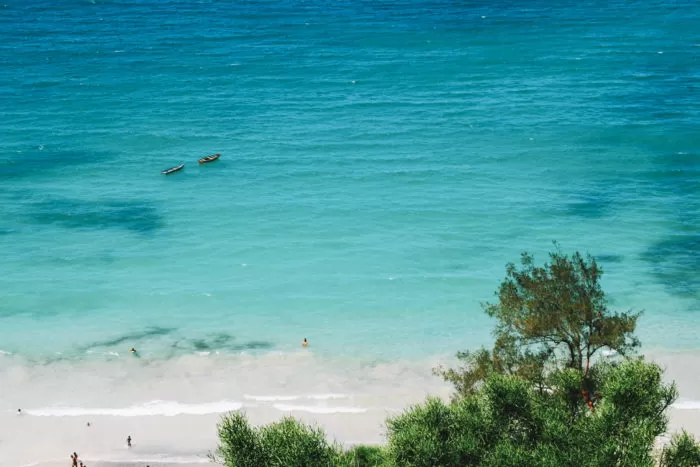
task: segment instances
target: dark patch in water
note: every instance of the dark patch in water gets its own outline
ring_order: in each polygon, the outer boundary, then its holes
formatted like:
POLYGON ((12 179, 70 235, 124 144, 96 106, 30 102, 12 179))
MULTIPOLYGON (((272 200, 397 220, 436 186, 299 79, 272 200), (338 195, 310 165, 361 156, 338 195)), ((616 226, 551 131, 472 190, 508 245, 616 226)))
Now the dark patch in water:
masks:
POLYGON ((649 263, 656 278, 662 284, 672 293, 682 297, 700 299, 700 232, 693 234, 682 234, 672 235, 654 244, 642 255, 642 259, 649 263))
POLYGON ((169 334, 176 330, 174 328, 152 327, 142 332, 124 335, 114 339, 93 343, 85 349, 100 347, 114 347, 125 343, 129 346, 136 342, 149 338, 164 336, 169 334))
POLYGON ((143 201, 117 201, 95 202, 65 199, 52 199, 28 205, 29 210, 27 214, 33 222, 41 225, 52 224, 71 229, 124 229, 135 232, 147 234, 164 227, 163 218, 152 203, 143 201))
POLYGON ((226 345, 233 340, 234 340, 234 336, 224 333, 216 333, 218 334, 214 334, 211 343, 214 346, 224 346, 226 345))
POLYGON ((612 200, 608 196, 603 193, 585 193, 580 195, 578 200, 567 203, 566 207, 566 211, 568 215, 586 218, 600 218, 606 215, 610 209, 612 204, 612 200))
MULTIPOLYGON (((234 337, 224 333, 218 333, 202 339, 194 339, 187 341, 186 349, 190 346, 197 351, 205 351, 222 349, 223 350, 241 351, 252 350, 259 350, 270 349, 274 347, 274 343, 263 341, 250 341, 237 344, 233 344, 234 337)), ((177 341, 174 345, 175 348, 182 348, 177 341)))
POLYGON ((216 333, 203 338, 194 339, 190 339, 183 341, 175 341, 172 345, 172 349, 201 351, 220 350, 227 350, 237 352, 251 350, 261 350, 270 349, 274 347, 273 343, 265 341, 250 341, 236 344, 234 343, 235 337, 225 333, 216 333))
MULTIPOLYGON (((34 148, 13 155, 7 160, 0 163, 0 180, 7 180, 40 175, 46 175, 64 169, 93 164, 100 164, 114 158, 114 154, 102 152, 91 152, 80 150, 69 151, 49 148, 44 149, 34 148)), ((62 177, 66 174, 62 173, 62 177)))
POLYGON ((224 333, 215 333, 202 338, 182 340, 175 341, 172 345, 173 349, 203 351, 223 349, 230 348, 230 343, 235 339, 234 336, 224 333))
POLYGON ((620 263, 623 261, 624 257, 620 255, 598 255, 597 257, 596 255, 596 260, 601 263, 620 263))
POLYGON ((224 348, 235 338, 229 334, 223 333, 218 333, 204 339, 198 339, 192 340, 193 347, 197 350, 201 351, 205 350, 218 349, 224 348))
POLYGON ((700 185, 697 180, 700 175, 700 154, 676 152, 657 157, 655 170, 648 172, 647 176, 652 184, 657 197, 661 197, 668 206, 667 210, 670 223, 668 227, 669 234, 664 238, 652 244, 642 256, 642 259, 648 262, 655 277, 670 293, 682 297, 700 300, 700 185))
POLYGON ((274 347, 274 343, 263 341, 250 341, 245 343, 236 345, 232 347, 232 350, 238 351, 251 350, 257 350, 270 349, 274 347))
POLYGON ((200 339, 197 339, 192 341, 193 346, 196 350, 200 351, 209 350, 211 349, 210 345, 204 340, 200 339))

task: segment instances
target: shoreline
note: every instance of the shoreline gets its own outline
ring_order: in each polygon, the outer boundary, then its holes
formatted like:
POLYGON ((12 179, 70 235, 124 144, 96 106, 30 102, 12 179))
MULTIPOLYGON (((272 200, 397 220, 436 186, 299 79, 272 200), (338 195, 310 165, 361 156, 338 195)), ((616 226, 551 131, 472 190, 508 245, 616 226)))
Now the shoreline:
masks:
MULTIPOLYGON (((198 453, 193 453, 178 456, 176 446, 183 440, 175 433, 169 433, 168 445, 160 445, 163 450, 151 454, 143 453, 136 447, 130 451, 122 446, 120 450, 113 449, 108 453, 98 454, 90 449, 79 451, 80 457, 89 467, 132 467, 148 465, 152 467, 161 467, 173 465, 183 467, 197 467, 211 462, 206 457, 206 453, 216 445, 215 430, 211 430, 211 448, 202 450, 198 453)), ((670 435, 684 428, 696 437, 700 436, 700 409, 686 410, 673 409, 669 410, 670 418, 668 435, 658 438, 657 445, 659 449, 670 440, 670 435)), ((59 456, 37 455, 37 459, 30 460, 12 459, 0 459, 4 463, 29 467, 57 467, 67 465, 65 461, 59 456)), ((218 416, 212 420, 207 416, 189 428, 195 430, 207 424, 214 427, 218 416)), ((328 429, 328 420, 315 420, 332 436, 332 431, 328 429)), ((114 431, 118 429, 119 423, 112 423, 106 422, 107 431, 114 431)), ((67 460, 71 451, 65 449, 61 452, 67 460)), ((156 424, 162 424, 167 421, 158 419, 156 424)), ((345 447, 354 443, 344 443, 345 447)), ((106 437, 107 433, 103 433, 102 438, 106 437)), ((379 444, 363 442, 362 444, 379 444)))
MULTIPOLYGON (((266 424, 289 414, 307 423, 317 423, 330 437, 343 445, 383 443, 384 420, 431 395, 447 399, 453 389, 430 372, 439 363, 450 364, 451 359, 436 356, 421 361, 365 362, 319 357, 304 351, 285 355, 233 356, 217 359, 188 356, 169 361, 138 362, 131 360, 100 365, 93 362, 24 366, 17 360, 0 359, 0 375, 5 389, 0 396, 0 465, 62 465, 74 450, 88 466, 151 465, 199 465, 217 444, 216 425, 222 414, 232 410, 245 410, 252 424, 266 424), (126 449, 125 440, 130 435, 134 441, 133 449, 126 449), (24 410, 20 417, 15 411, 20 407, 24 410)), ((665 368, 665 380, 677 380, 681 397, 670 411, 669 434, 683 428, 700 438, 700 376, 691 371, 700 363, 700 352, 654 352, 647 356, 665 368)))

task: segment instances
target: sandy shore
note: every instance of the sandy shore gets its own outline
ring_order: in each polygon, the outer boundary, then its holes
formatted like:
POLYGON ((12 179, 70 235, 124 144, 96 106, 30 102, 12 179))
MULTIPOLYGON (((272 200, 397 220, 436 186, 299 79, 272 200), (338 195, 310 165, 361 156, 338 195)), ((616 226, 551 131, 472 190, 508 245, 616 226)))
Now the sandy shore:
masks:
MULTIPOLYGON (((217 445, 216 427, 220 414, 200 415, 125 417, 90 417, 91 426, 87 428, 88 417, 56 417, 2 416, 2 437, 0 465, 70 465, 69 455, 75 450, 88 466, 101 465, 193 465, 207 462, 207 453, 217 445), (127 434, 132 437, 132 447, 128 448, 125 441, 127 434)), ((317 423, 326 429, 330 436, 347 443, 376 443, 382 439, 382 423, 388 413, 378 409, 361 415, 351 414, 312 414, 294 413, 295 416, 311 423, 317 423)), ((279 419, 282 414, 272 408, 247 409, 253 423, 265 423, 279 419)))
MULTIPOLYGON (((29 370, 12 365, 0 368, 0 403, 0 466, 70 466, 70 453, 76 451, 87 466, 195 466, 208 462, 207 455, 217 445, 216 426, 222 409, 241 406, 254 424, 268 423, 288 414, 323 427, 330 436, 343 444, 375 444, 384 441, 384 419, 431 394, 447 398, 451 389, 429 373, 435 362, 398 363, 340 368, 335 361, 331 366, 319 359, 276 359, 264 357, 251 362, 232 362, 224 368, 208 361, 184 360, 171 367, 171 363, 119 368, 109 367, 109 376, 95 374, 76 390, 64 382, 75 376, 68 367, 57 371, 51 366, 29 370), (131 448, 126 447, 126 438, 129 434, 134 442, 131 448), (24 410, 23 416, 15 413, 20 403, 24 410), (310 375, 301 382, 296 374, 310 375), (286 366, 294 367, 285 374, 286 366)), ((670 410, 669 434, 684 428, 700 438, 700 375, 697 371, 700 356, 694 353, 655 355, 655 360, 667 368, 666 379, 677 381, 681 394, 677 407, 670 410)), ((85 379, 91 368, 81 368, 80 377, 85 379)))
MULTIPOLYGON (((12 421, 13 432, 5 434, 2 445, 2 465, 31 465, 43 467, 70 466, 71 446, 79 453, 81 459, 90 467, 145 466, 198 466, 208 462, 207 453, 217 445, 215 428, 219 415, 199 416, 155 417, 136 417, 132 420, 109 417, 93 419, 91 428, 85 426, 86 421, 80 417, 68 420, 58 418, 42 419, 23 418, 12 421), (130 433, 133 439, 133 446, 130 450, 125 444, 124 433, 130 433)), ((319 423, 332 436, 339 439, 370 443, 381 441, 383 416, 378 412, 362 418, 339 414, 306 416, 295 414, 306 420, 319 423)), ((670 433, 683 428, 700 437, 700 410, 683 410, 671 409, 670 433)), ((271 412, 267 414, 257 413, 250 418, 261 424, 279 418, 279 413, 271 412)))

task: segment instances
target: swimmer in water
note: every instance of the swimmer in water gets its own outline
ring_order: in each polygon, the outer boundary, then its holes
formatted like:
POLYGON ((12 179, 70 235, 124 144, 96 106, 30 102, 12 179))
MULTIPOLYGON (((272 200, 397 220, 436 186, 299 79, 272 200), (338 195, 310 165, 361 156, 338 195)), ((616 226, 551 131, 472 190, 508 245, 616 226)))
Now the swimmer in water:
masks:
POLYGON ((135 348, 132 347, 130 350, 130 353, 135 354, 137 353, 135 349, 135 348))
POLYGON ((307 337, 306 339, 305 337, 302 343, 302 346, 305 347, 309 346, 308 345, 307 337))

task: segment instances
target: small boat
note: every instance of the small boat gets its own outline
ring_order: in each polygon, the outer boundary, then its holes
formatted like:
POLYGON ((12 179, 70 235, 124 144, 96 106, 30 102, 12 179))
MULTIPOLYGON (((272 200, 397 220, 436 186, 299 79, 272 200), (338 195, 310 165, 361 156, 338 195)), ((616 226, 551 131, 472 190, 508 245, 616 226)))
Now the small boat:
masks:
POLYGON ((200 159, 199 160, 199 164, 203 164, 211 162, 216 161, 221 155, 217 153, 217 154, 204 157, 200 159))
POLYGON ((161 173, 165 175, 168 175, 179 171, 183 169, 184 167, 184 163, 181 164, 177 166, 173 167, 172 167, 162 171, 161 173))

